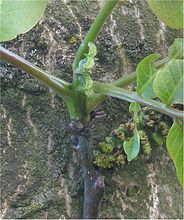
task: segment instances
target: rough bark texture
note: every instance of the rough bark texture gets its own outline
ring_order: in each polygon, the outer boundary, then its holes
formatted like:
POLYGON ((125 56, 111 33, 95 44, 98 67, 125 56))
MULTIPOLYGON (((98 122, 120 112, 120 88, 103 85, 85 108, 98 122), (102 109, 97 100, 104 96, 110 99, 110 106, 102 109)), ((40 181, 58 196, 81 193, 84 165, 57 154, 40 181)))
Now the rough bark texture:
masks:
MULTIPOLYGON (((2 88, 1 97, 1 114, 2 118, 1 143, 1 182, 2 218, 81 218, 83 196, 79 170, 76 157, 71 146, 66 128, 69 118, 66 108, 61 99, 36 80, 6 63, 1 62, 1 84, 2 88)), ((100 212, 100 218, 148 218, 152 219, 163 218, 182 218, 182 190, 177 181, 174 168, 164 148, 155 147, 149 160, 143 159, 137 160, 113 173, 107 172, 105 180, 106 188, 100 212)), ((148 8, 146 1, 127 1, 123 6, 121 2, 108 20, 97 41, 98 55, 97 64, 92 78, 108 82, 125 74, 135 69, 136 64, 145 56, 156 51, 165 56, 168 47, 173 41, 175 37, 181 36, 181 32, 170 29, 157 20, 148 8)), ((83 37, 98 11, 103 4, 102 0, 95 1, 87 0, 83 1, 51 0, 43 18, 30 32, 4 45, 9 49, 50 72, 69 81, 72 77, 71 64, 77 49, 83 37)), ((93 146, 101 140, 109 133, 111 129, 128 120, 127 103, 109 99, 98 108, 106 111, 107 117, 94 122, 92 127, 93 137, 93 146)))

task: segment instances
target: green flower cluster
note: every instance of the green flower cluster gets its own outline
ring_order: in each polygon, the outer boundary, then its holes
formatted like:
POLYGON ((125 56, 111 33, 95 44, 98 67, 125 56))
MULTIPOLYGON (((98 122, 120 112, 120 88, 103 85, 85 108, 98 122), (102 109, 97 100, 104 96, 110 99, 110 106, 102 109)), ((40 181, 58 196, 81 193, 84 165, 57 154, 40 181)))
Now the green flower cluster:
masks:
POLYGON ((114 129, 109 136, 105 138, 105 140, 99 143, 98 148, 94 150, 94 164, 99 167, 106 169, 115 168, 124 166, 127 162, 127 156, 123 148, 123 144, 125 140, 129 140, 133 133, 136 125, 138 127, 138 131, 140 136, 140 140, 141 146, 140 152, 145 155, 150 155, 152 150, 152 146, 158 146, 156 145, 162 146, 165 142, 166 138, 169 128, 168 124, 163 120, 161 119, 161 115, 159 115, 153 111, 149 111, 145 108, 141 113, 141 117, 137 117, 136 123, 135 120, 129 122, 125 124, 120 124, 118 128, 114 129))
POLYGON ((111 136, 105 138, 105 141, 99 143, 99 145, 98 149, 94 151, 94 158, 95 156, 94 164, 98 166, 99 167, 106 169, 111 168, 117 166, 123 166, 125 163, 125 157, 123 153, 123 141, 114 134, 117 133, 122 137, 123 137, 123 132, 120 131, 119 128, 118 128, 113 131, 112 130, 111 136))

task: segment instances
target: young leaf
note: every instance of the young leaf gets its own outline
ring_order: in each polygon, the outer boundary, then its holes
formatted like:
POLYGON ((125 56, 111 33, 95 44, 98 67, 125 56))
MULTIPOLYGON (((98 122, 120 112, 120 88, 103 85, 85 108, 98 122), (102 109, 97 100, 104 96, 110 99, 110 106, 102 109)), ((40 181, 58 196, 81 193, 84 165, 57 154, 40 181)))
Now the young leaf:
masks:
POLYGON ((145 97, 154 98, 155 96, 155 94, 153 90, 153 82, 155 75, 157 71, 155 67, 154 66, 154 61, 158 59, 161 56, 158 54, 151 54, 143 59, 138 65, 136 70, 137 80, 137 92, 141 95, 145 97))
POLYGON ((147 0, 149 6, 158 18, 162 20, 164 23, 173 28, 177 28, 178 29, 183 28, 183 13, 184 1, 182 0, 147 0))
POLYGON ((160 98, 162 102, 169 106, 170 105, 174 103, 183 103, 183 94, 182 90, 183 86, 183 69, 184 61, 182 60, 177 59, 173 59, 169 61, 166 66, 159 70, 154 80, 153 86, 155 94, 160 98))
POLYGON ((184 59, 184 39, 180 38, 176 39, 175 39, 174 43, 169 47, 169 59, 184 59))
POLYGON ((95 44, 94 44, 91 42, 88 43, 89 51, 89 56, 94 58, 96 56, 97 52, 97 50, 95 44))
POLYGON ((134 112, 132 113, 137 114, 141 109, 140 105, 136 102, 132 102, 129 106, 129 112, 134 112))
POLYGON ((81 74, 78 75, 78 84, 76 90, 81 91, 82 91, 88 96, 90 96, 94 95, 93 86, 92 88, 93 82, 93 80, 91 78, 89 73, 87 73, 87 70, 85 73, 81 74))
POLYGON ((77 90, 86 90, 91 88, 93 83, 93 82, 89 74, 83 74, 82 76, 82 74, 78 76, 79 84, 77 88, 77 90))
POLYGON ((83 68, 88 69, 88 70, 92 68, 92 66, 93 68, 95 64, 94 59, 94 58, 89 56, 89 57, 86 58, 86 62, 83 64, 83 68))
POLYGON ((184 147, 183 138, 183 130, 182 125, 178 122, 175 121, 171 128, 170 129, 169 133, 167 137, 166 143, 167 149, 171 158, 173 161, 176 169, 177 177, 179 180, 182 186, 184 187, 183 180, 183 169, 184 165, 183 156, 183 145, 184 147))
POLYGON ((17 0, 9 1, 5 0, 1 0, 0 15, 1 32, 0 35, 0 42, 11 40, 17 36, 19 34, 25 33, 26 32, 30 30, 39 20, 41 16, 42 16, 47 4, 47 0, 29 1, 17 0))
POLYGON ((123 144, 124 149, 126 154, 127 154, 127 157, 128 161, 132 161, 138 154, 140 150, 140 139, 138 131, 136 130, 133 137, 128 141, 125 141, 123 144))

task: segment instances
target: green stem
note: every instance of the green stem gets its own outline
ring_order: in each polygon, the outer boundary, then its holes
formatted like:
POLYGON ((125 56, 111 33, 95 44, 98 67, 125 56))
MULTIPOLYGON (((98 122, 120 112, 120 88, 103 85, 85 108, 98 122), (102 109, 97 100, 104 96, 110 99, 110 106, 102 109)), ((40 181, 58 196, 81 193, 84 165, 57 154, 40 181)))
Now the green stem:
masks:
POLYGON ((68 108, 70 115, 71 119, 85 121, 89 120, 89 114, 86 110, 86 97, 85 95, 75 91, 73 91, 71 84, 68 83, 63 80, 60 79, 47 73, 41 69, 35 66, 29 62, 15 54, 0 46, 0 51, 1 59, 2 59, 14 65, 20 69, 24 71, 33 76, 47 85, 48 87, 52 89, 64 98, 64 100, 68 108))
POLYGON ((73 120, 81 120, 79 121, 84 122, 89 121, 90 117, 90 112, 87 112, 86 109, 86 98, 85 94, 82 93, 77 91, 72 91, 71 97, 68 99, 66 101, 67 106, 69 111, 70 117, 73 120))
MULTIPOLYGON (((121 87, 121 88, 126 86, 130 84, 131 83, 133 83, 136 79, 136 72, 135 72, 128 74, 116 80, 109 84, 111 85, 119 87, 121 87)), ((96 94, 93 98, 89 100, 87 105, 87 109, 90 111, 101 103, 106 97, 105 95, 100 94, 96 94)), ((155 65, 156 68, 160 68, 162 66, 166 63, 168 62, 168 57, 165 58, 161 60, 156 62, 155 65)))
POLYGON ((23 58, 6 49, 1 46, 0 47, 0 58, 15 66, 29 74, 33 76, 44 83, 50 88, 52 89, 60 95, 65 97, 69 97, 70 95, 70 90, 69 88, 70 84, 58 78, 47 73, 41 69, 35 66, 23 58))
MULTIPOLYGON (((122 87, 126 86, 131 83, 135 81, 136 79, 136 71, 134 71, 134 72, 124 76, 112 82, 111 85, 117 86, 118 87, 122 87)), ((156 62, 155 64, 155 68, 159 68, 163 66, 164 64, 168 62, 169 58, 168 60, 168 57, 165 58, 156 62)))
POLYGON ((94 82, 94 86, 93 84, 94 90, 95 92, 100 93, 107 96, 111 96, 117 98, 131 102, 137 102, 142 105, 145 106, 149 107, 160 112, 165 114, 173 118, 177 118, 182 119, 184 118, 183 112, 170 107, 168 107, 164 104, 160 102, 147 98, 142 97, 140 96, 135 92, 126 90, 126 89, 119 88, 115 86, 97 82, 94 82))
POLYGON ((116 5, 120 0, 107 0, 105 4, 98 14, 95 20, 91 26, 87 34, 86 35, 84 40, 80 46, 78 50, 74 60, 73 63, 73 69, 74 75, 78 65, 79 61, 84 58, 84 54, 88 52, 88 43, 90 42, 94 42, 96 39, 103 25, 108 17, 109 16, 116 5))

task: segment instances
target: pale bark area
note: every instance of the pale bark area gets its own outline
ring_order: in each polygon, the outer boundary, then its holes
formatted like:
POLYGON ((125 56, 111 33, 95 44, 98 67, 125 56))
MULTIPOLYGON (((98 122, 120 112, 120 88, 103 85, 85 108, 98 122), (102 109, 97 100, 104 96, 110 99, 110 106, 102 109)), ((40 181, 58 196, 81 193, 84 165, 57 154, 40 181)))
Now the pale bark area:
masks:
MULTIPOLYGON (((66 127, 69 121, 68 112, 61 99, 34 79, 2 61, 1 66, 1 96, 1 114, 2 118, 1 141, 1 182, 2 218, 37 218, 41 219, 48 218, 80 218, 82 209, 82 189, 79 170, 76 157, 69 142, 69 137, 66 127)), ((148 218, 152 219, 163 218, 182 218, 182 190, 176 178, 174 167, 167 154, 165 148, 153 148, 153 152, 149 160, 139 159, 113 173, 107 172, 105 180, 106 186, 105 192, 100 213, 100 218, 148 218)), ((97 44, 98 52, 93 78, 103 81, 110 81, 134 70, 136 65, 143 57, 156 51, 165 56, 169 45, 173 42, 174 38, 182 35, 178 31, 169 29, 155 18, 148 8, 146 1, 127 1, 124 5, 120 4, 114 11, 98 38, 97 44)), ((93 1, 82 1, 52 0, 49 4, 43 18, 36 27, 28 33, 6 44, 7 48, 20 55, 51 73, 70 81, 72 76, 71 66, 74 56, 79 45, 99 9, 103 4, 103 0, 93 1), (76 42, 72 43, 72 36, 76 42)), ((105 119, 96 120, 92 128, 94 145, 104 138, 114 128, 119 124, 128 120, 127 103, 109 99, 98 108, 104 110, 107 115, 105 119)))

